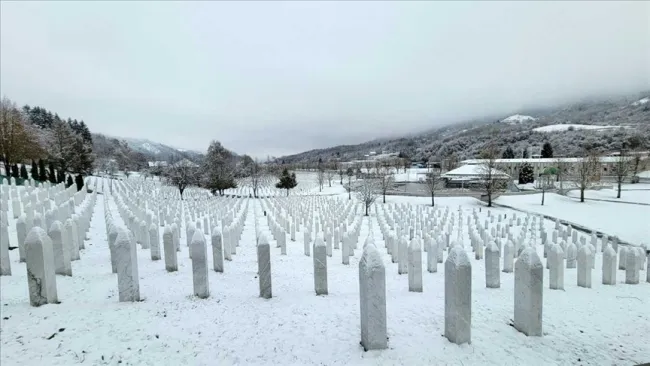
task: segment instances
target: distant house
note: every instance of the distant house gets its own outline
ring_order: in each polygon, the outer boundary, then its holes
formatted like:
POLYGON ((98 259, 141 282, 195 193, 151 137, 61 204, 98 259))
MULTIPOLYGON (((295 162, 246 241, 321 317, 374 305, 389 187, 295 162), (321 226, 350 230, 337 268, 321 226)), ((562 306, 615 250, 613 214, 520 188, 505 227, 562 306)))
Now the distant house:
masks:
MULTIPOLYGON (((479 188, 484 184, 486 173, 482 165, 474 164, 467 164, 442 174, 441 176, 447 188, 479 188)), ((510 176, 504 172, 493 168, 492 173, 492 177, 505 183, 510 180, 510 176)))
MULTIPOLYGON (((526 163, 533 167, 534 175, 537 178, 546 168, 557 167, 558 162, 566 163, 569 167, 570 172, 585 158, 579 157, 557 157, 555 158, 526 158, 504 159, 496 159, 495 162, 498 167, 506 173, 513 177, 518 177, 520 168, 526 163)), ((613 171, 615 166, 618 161, 619 157, 615 156, 600 156, 599 160, 601 164, 601 176, 608 176, 613 175, 613 171)), ((469 165, 481 165, 485 161, 481 159, 470 159, 461 161, 462 166, 469 165)), ((625 160, 633 160, 632 156, 628 156, 625 160)))
POLYGON ((166 167, 168 166, 168 162, 166 161, 151 161, 147 163, 150 168, 155 167, 166 167))

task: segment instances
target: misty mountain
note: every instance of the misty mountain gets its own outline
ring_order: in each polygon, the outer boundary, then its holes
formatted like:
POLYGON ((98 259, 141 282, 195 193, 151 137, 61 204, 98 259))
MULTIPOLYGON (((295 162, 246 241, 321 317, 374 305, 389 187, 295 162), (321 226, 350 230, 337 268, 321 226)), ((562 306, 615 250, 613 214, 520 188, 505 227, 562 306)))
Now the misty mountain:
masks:
POLYGON ((646 149, 650 149, 650 90, 633 96, 594 100, 586 100, 561 106, 524 109, 505 113, 497 118, 493 116, 467 121, 462 121, 397 138, 377 139, 355 145, 343 145, 322 149, 318 149, 278 158, 287 163, 314 163, 321 159, 339 158, 343 160, 362 159, 371 152, 399 152, 415 160, 441 160, 453 154, 462 159, 477 158, 487 143, 494 142, 503 150, 510 145, 520 157, 526 148, 531 155, 540 153, 542 145, 547 141, 551 143, 557 156, 576 156, 582 154, 585 149, 594 149, 605 152, 620 148, 622 142, 634 135, 640 137, 646 149), (546 125, 545 129, 535 130, 546 125))
POLYGON ((109 150, 109 146, 114 145, 114 140, 125 141, 130 148, 134 151, 140 153, 145 156, 148 161, 168 161, 171 157, 186 158, 192 161, 200 160, 204 154, 197 151, 176 148, 160 143, 154 142, 148 139, 128 138, 108 136, 100 134, 93 134, 93 138, 94 150, 99 152, 109 150))

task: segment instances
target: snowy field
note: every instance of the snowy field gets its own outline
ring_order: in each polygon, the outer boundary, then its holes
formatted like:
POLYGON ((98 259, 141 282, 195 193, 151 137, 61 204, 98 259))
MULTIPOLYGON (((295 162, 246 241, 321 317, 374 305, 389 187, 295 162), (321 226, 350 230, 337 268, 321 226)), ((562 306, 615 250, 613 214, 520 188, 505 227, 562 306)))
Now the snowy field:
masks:
MULTIPOLYGON (((541 192, 540 194, 501 196, 494 202, 530 212, 547 215, 571 222, 618 237, 627 242, 634 243, 650 243, 650 226, 648 222, 650 215, 650 206, 587 200, 580 204, 579 199, 546 192, 545 205, 541 207, 541 192)), ((643 200, 647 200, 650 191, 643 191, 643 193, 637 193, 643 200)))
MULTIPOLYGON (((141 302, 118 302, 117 275, 112 273, 105 218, 107 210, 119 225, 124 225, 117 204, 122 193, 111 194, 100 179, 99 191, 81 259, 72 262, 72 277, 56 275, 59 303, 30 307, 25 264, 19 262, 18 250, 9 251, 12 275, 0 277, 1 328, 0 365, 24 365, 385 365, 482 364, 515 365, 632 365, 650 361, 650 289, 644 264, 638 285, 625 285, 625 271, 619 270, 616 286, 601 285, 602 243, 598 240, 591 288, 577 287, 577 269, 565 269, 565 290, 548 290, 548 270, 544 270, 543 337, 528 337, 511 327, 514 309, 514 273, 501 273, 501 288, 486 289, 485 260, 475 260, 465 219, 475 215, 481 226, 487 219, 489 229, 502 228, 515 215, 523 222, 510 227, 511 236, 526 234, 522 244, 532 243, 545 264, 537 226, 524 224, 526 214, 503 208, 488 209, 472 198, 439 198, 435 209, 425 207, 428 198, 390 196, 387 203, 373 206, 370 217, 362 217, 362 207, 353 200, 351 204, 338 181, 327 192, 336 196, 279 197, 268 200, 213 198, 215 207, 227 206, 232 201, 242 200, 243 231, 236 251, 222 273, 214 272, 210 241, 207 235, 210 297, 203 300, 193 296, 192 262, 189 258, 185 228, 181 232, 178 272, 166 272, 164 259, 152 262, 149 250, 136 245, 141 302), (427 254, 423 252, 423 293, 409 292, 408 275, 399 273, 387 252, 380 226, 387 216, 441 224, 431 234, 450 233, 452 242, 462 243, 472 262, 471 343, 458 346, 444 338, 444 263, 437 265, 438 273, 427 273, 427 254), (271 205, 300 205, 322 222, 348 211, 325 214, 328 208, 343 207, 350 210, 351 228, 359 224, 358 246, 347 265, 342 264, 342 251, 336 248, 327 259, 328 295, 315 296, 312 257, 304 256, 304 225, 297 232, 295 241, 287 240, 287 255, 282 255, 271 233, 269 216, 276 220, 286 217, 268 210, 271 205), (386 272, 388 349, 364 352, 360 344, 359 296, 359 261, 366 238, 370 236, 381 253, 386 272), (273 298, 259 298, 255 225, 270 240, 273 298), (502 223, 489 221, 491 217, 505 216, 502 223), (396 213, 397 207, 407 213, 396 213)), ((648 238, 648 206, 624 205, 595 201, 578 205, 569 198, 548 194, 545 210, 600 230, 600 225, 626 240, 648 238)), ((534 196, 499 197, 499 202, 541 213, 538 199, 534 196)), ((17 246, 16 221, 10 206, 8 219, 10 247, 17 246)), ((149 185, 138 197, 151 201, 159 193, 149 185)), ((550 239, 556 223, 543 219, 542 224, 550 239)), ((188 215, 188 202, 172 201, 185 209, 180 219, 188 215)), ((318 192, 308 179, 303 179, 305 189, 318 192)))
MULTIPOLYGON (((612 189, 590 190, 585 190, 585 198, 590 199, 595 199, 616 201, 634 203, 650 204, 650 184, 637 183, 639 184, 622 184, 621 198, 617 198, 617 193, 616 184, 612 189)), ((580 194, 579 190, 573 190, 568 192, 569 197, 576 197, 579 199, 580 194)))

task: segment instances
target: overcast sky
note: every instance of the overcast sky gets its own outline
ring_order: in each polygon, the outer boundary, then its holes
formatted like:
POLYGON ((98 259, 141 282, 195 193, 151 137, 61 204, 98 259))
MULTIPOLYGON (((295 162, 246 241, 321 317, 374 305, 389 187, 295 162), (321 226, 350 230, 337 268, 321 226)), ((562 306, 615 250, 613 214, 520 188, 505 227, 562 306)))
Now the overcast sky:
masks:
POLYGON ((257 156, 278 155, 416 131, 481 115, 515 112, 521 107, 541 105, 594 94, 632 92, 650 88, 650 2, 573 2, 387 2, 181 2, 11 2, 1 1, 0 92, 18 103, 43 106, 62 116, 85 120, 91 131, 126 137, 144 138, 178 147, 203 151, 214 138, 232 150, 257 156))

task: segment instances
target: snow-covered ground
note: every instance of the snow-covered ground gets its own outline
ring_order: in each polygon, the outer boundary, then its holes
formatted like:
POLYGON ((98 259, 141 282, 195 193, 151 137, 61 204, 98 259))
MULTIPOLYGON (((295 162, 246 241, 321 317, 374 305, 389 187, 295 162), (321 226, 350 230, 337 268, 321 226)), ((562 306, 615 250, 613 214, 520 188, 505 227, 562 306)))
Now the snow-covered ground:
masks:
POLYGON ((566 131, 571 128, 577 130, 583 129, 586 130, 604 130, 611 129, 620 128, 620 126, 596 125, 571 124, 570 124, 556 124, 535 128, 532 131, 539 132, 557 132, 566 131))
MULTIPOLYGON (((622 184, 621 198, 617 198, 617 188, 615 184, 612 189, 590 190, 585 190, 585 198, 590 199, 598 199, 625 202, 650 204, 650 184, 638 183, 640 184, 622 184)), ((573 190, 568 192, 569 197, 580 197, 580 190, 573 190)))
MULTIPOLYGON (((601 231, 610 235, 615 235, 625 241, 638 244, 643 243, 650 244, 650 225, 648 224, 650 216, 650 206, 587 200, 581 204, 578 199, 553 193, 546 193, 544 206, 541 205, 541 194, 501 196, 494 202, 530 212, 548 215, 581 225, 597 231, 601 231)), ((644 191, 638 195, 645 197, 646 201, 650 195, 650 191, 644 191)))
POLYGON ((538 119, 531 116, 516 114, 511 116, 510 116, 501 120, 502 123, 515 124, 523 123, 537 120, 538 119))
MULTIPOLYGON (((225 261, 225 273, 209 272, 211 296, 203 301, 192 296, 192 272, 183 229, 178 272, 166 273, 164 261, 151 261, 149 251, 138 247, 138 262, 142 302, 118 303, 117 278, 111 271, 105 228, 103 199, 98 197, 82 260, 73 262, 73 277, 56 276, 60 304, 29 307, 25 263, 19 263, 17 249, 10 252, 13 275, 0 277, 0 299, 2 314, 0 338, 0 365, 235 365, 424 365, 447 364, 549 365, 554 364, 629 365, 647 362, 650 354, 650 283, 624 285, 624 271, 618 271, 617 286, 601 286, 601 256, 598 250, 591 289, 576 287, 576 269, 565 269, 565 291, 548 291, 548 270, 544 271, 544 337, 526 337, 511 326, 514 308, 514 274, 501 272, 501 289, 486 289, 484 260, 474 260, 465 225, 462 240, 472 262, 472 343, 460 346, 450 343, 444 336, 444 265, 438 265, 438 273, 426 273, 426 258, 424 254, 423 293, 408 292, 408 275, 400 275, 386 252, 374 208, 371 216, 362 218, 359 248, 348 265, 341 264, 341 251, 336 248, 328 259, 329 296, 315 296, 312 258, 304 255, 302 231, 287 246, 288 255, 283 256, 271 240, 273 299, 259 299, 254 224, 256 212, 259 217, 260 229, 271 239, 269 228, 261 214, 261 200, 250 200, 240 245, 232 262, 225 261), (360 347, 358 263, 363 240, 372 235, 386 267, 387 313, 389 349, 366 352, 360 347)), ((636 225, 647 228, 647 222, 636 219, 649 216, 633 210, 614 211, 603 202, 562 203, 553 195, 547 195, 548 208, 555 208, 554 212, 573 216, 572 220, 595 224, 609 221, 612 228, 627 232, 636 225), (587 213, 567 207, 589 207, 587 213)), ((486 220, 488 210, 472 198, 438 198, 436 209, 456 212, 460 208, 465 218, 479 208, 479 222, 486 220)), ((424 205, 430 203, 428 198, 390 196, 387 204, 424 205)), ((16 244, 15 221, 10 215, 9 229, 12 246, 16 244)), ((516 212, 503 208, 492 208, 491 214, 512 216, 516 212)), ((114 199, 109 197, 107 209, 120 221, 114 199)), ((554 227, 554 222, 543 220, 549 234, 554 227)), ((327 199, 347 199, 346 194, 338 195, 327 199)), ((212 269, 212 256, 208 255, 208 267, 212 269)), ((515 226, 511 228, 516 236, 521 229, 515 226)), ((305 197, 292 199, 314 200, 319 198, 305 197)), ((536 248, 542 258, 542 246, 536 248)), ((640 278, 645 280, 645 266, 640 278)))
POLYGON ((645 104, 649 102, 650 102, 650 97, 646 97, 632 103, 633 106, 637 106, 645 104))

